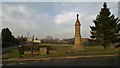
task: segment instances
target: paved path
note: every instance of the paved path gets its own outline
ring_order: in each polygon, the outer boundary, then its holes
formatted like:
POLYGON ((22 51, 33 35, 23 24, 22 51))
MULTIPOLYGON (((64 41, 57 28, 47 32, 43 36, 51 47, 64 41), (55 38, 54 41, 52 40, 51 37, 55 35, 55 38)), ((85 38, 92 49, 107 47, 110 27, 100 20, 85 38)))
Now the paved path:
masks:
POLYGON ((120 60, 120 58, 111 56, 112 57, 96 57, 92 58, 94 57, 90 58, 82 58, 72 59, 68 59, 60 60, 62 59, 57 59, 49 61, 43 61, 29 62, 25 64, 20 64, 23 66, 116 66, 120 65, 119 62, 120 64, 119 58, 120 60))
POLYGON ((19 58, 7 59, 1 60, 4 61, 34 61, 38 60, 42 61, 47 60, 60 59, 68 59, 81 58, 94 57, 100 57, 113 56, 120 56, 119 54, 112 54, 110 55, 91 55, 77 56, 71 56, 57 57, 43 57, 33 58, 35 57, 31 58, 19 58))
POLYGON ((118 66, 119 65, 120 55, 90 55, 92 56, 88 55, 90 56, 73 56, 61 57, 47 58, 41 58, 27 59, 16 59, 18 58, 14 59, 3 60, 3 62, 7 61, 9 63, 7 64, 3 63, 3 64, 8 66, 9 65, 16 65, 14 66, 18 65, 27 66, 33 65, 31 66, 86 66, 84 65, 91 66, 95 66, 93 65, 98 66, 96 65, 100 66, 99 65, 105 66, 105 65, 109 66, 108 65, 114 66, 118 66), (11 62, 14 61, 13 63, 11 62), (19 60, 19 64, 18 62, 19 60))

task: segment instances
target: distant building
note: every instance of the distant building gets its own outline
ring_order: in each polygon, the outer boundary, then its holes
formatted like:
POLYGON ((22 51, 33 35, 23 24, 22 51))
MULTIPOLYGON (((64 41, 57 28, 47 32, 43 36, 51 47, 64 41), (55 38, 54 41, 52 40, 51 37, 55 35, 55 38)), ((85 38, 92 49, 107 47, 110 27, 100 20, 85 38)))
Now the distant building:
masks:
POLYGON ((41 43, 41 40, 37 39, 37 41, 35 38, 34 43, 41 43))
POLYGON ((41 43, 41 40, 37 39, 29 38, 27 38, 27 42, 30 43, 41 43))

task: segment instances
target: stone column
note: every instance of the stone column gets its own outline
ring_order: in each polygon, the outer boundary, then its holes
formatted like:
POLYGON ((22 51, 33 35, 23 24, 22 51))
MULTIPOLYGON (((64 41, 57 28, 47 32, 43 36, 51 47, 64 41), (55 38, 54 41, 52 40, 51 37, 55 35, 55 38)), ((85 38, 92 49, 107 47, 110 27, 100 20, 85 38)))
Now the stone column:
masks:
POLYGON ((77 14, 77 17, 75 25, 75 39, 74 43, 73 50, 83 50, 82 46, 81 45, 81 41, 80 28, 81 25, 78 17, 80 16, 77 14))

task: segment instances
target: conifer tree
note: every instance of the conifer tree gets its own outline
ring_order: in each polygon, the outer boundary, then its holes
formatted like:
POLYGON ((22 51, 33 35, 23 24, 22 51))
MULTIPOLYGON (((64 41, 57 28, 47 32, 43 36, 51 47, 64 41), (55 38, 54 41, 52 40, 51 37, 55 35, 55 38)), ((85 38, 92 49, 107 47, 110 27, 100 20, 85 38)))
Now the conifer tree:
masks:
POLYGON ((109 8, 108 8, 106 3, 103 4, 103 5, 103 9, 102 7, 101 10, 94 21, 93 22, 95 26, 90 26, 91 30, 90 33, 91 31, 91 38, 96 40, 98 44, 102 44, 100 45, 104 46, 104 48, 108 45, 110 44, 108 43, 114 43, 119 40, 118 39, 120 29, 120 25, 118 17, 116 19, 115 16, 112 14, 111 13, 109 10, 109 8))
MULTIPOLYGON (((13 36, 11 30, 10 32, 9 28, 3 28, 1 34, 2 40, 2 44, 7 43, 17 44, 18 42, 18 40, 13 36)), ((3 47, 11 46, 10 45, 10 44, 8 45, 5 46, 4 44, 3 47)))

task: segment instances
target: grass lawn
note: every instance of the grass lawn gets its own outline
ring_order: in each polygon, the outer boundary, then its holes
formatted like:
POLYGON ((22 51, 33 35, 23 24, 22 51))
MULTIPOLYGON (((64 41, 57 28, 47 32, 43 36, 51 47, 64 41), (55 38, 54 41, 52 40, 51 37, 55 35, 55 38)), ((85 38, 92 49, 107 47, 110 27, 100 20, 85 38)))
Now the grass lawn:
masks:
POLYGON ((54 56, 52 57, 57 56, 63 56, 74 55, 72 56, 81 55, 100 55, 113 54, 120 54, 120 50, 116 50, 112 48, 109 47, 105 49, 103 47, 99 46, 88 46, 84 47, 84 51, 76 51, 78 52, 71 51, 71 47, 67 46, 69 47, 58 47, 60 48, 56 47, 55 50, 52 51, 54 52, 48 55, 49 56, 54 56))
MULTIPOLYGON (((40 44, 36 46, 50 46, 51 48, 51 50, 49 50, 49 54, 44 57, 50 57, 65 56, 69 56, 84 55, 99 55, 114 54, 120 54, 120 49, 118 50, 117 50, 113 48, 107 47, 109 48, 103 49, 103 47, 99 46, 86 46, 84 47, 84 51, 80 51, 74 52, 71 50, 71 45, 67 44, 40 44)), ((3 54, 2 58, 4 59, 13 58, 20 58, 20 55, 18 53, 17 49, 13 49, 13 50, 7 53, 3 54)), ((30 58, 38 56, 37 57, 39 56, 40 57, 43 57, 39 55, 35 55, 29 54, 30 55, 25 55, 22 57, 21 58, 30 58)))

